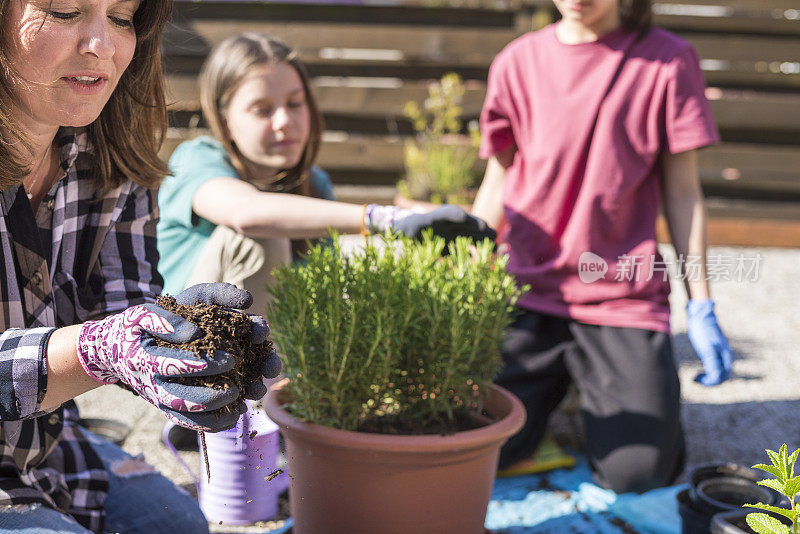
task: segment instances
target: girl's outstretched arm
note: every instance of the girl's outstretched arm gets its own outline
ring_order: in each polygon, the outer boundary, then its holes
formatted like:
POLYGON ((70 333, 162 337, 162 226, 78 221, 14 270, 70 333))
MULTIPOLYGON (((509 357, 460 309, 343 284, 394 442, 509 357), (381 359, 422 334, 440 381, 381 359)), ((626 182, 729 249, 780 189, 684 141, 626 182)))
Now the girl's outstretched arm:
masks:
POLYGON ((326 200, 284 193, 261 192, 248 182, 228 177, 217 177, 209 180, 198 189, 193 198, 192 207, 196 214, 216 224, 227 226, 249 237, 262 238, 286 237, 296 239, 326 237, 330 228, 344 233, 358 233, 362 228, 364 209, 362 205, 326 200))

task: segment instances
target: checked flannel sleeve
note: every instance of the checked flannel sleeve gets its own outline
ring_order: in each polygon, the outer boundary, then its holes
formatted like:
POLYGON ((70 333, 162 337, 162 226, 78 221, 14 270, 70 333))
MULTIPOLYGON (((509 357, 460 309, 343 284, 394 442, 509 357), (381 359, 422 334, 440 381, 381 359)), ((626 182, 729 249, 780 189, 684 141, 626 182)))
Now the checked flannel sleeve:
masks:
POLYGON ((47 389, 47 372, 46 349, 49 338, 55 328, 49 327, 40 327, 27 329, 10 328, 0 334, 0 376, 5 377, 0 382, 0 420, 7 421, 23 419, 35 416, 41 413, 39 408, 47 389))

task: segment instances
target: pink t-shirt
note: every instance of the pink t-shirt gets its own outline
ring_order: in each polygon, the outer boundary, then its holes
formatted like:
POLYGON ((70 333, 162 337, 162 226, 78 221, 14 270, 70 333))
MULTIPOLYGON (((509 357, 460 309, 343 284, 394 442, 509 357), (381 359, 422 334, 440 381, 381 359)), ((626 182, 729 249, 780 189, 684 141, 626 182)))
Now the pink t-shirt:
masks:
POLYGON ((510 269, 520 284, 529 284, 532 290, 519 301, 523 308, 595 324, 669 331, 668 283, 657 248, 655 226, 661 200, 661 154, 682 152, 715 143, 719 139, 704 92, 704 81, 696 52, 685 40, 655 27, 637 42, 634 34, 618 29, 593 42, 566 46, 557 39, 554 24, 514 40, 495 59, 490 69, 487 94, 481 117, 482 141, 481 156, 487 159, 515 143, 518 151, 505 179, 504 207, 507 224, 503 237, 510 247, 510 269), (612 87, 611 82, 627 50, 627 57, 612 87))

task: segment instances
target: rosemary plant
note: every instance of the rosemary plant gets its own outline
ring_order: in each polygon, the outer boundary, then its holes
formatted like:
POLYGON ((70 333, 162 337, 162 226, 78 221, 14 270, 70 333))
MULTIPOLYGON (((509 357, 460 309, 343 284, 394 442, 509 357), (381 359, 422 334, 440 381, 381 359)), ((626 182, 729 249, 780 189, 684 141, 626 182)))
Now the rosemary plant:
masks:
POLYGON ((482 397, 501 366, 500 346, 503 333, 512 320, 513 305, 520 293, 512 277, 506 271, 506 258, 493 256, 493 245, 489 240, 476 245, 462 237, 449 244, 446 256, 444 239, 427 234, 421 241, 390 235, 369 238, 363 250, 347 256, 337 244, 312 246, 303 264, 293 264, 277 270, 270 291, 275 298, 268 312, 273 335, 281 355, 291 400, 287 408, 296 418, 322 425, 355 431, 369 421, 394 420, 416 428, 454 421, 466 414, 480 411, 482 397))

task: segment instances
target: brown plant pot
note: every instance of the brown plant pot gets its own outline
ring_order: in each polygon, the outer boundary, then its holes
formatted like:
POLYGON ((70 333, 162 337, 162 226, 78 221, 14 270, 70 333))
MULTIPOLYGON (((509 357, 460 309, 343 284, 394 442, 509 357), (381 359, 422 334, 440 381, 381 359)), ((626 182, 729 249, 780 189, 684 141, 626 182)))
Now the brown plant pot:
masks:
POLYGON ((506 390, 494 385, 484 408, 496 421, 485 427, 444 436, 436 435, 419 436, 374 434, 347 431, 301 422, 282 409, 287 397, 281 389, 285 383, 276 387, 265 398, 265 409, 284 435, 290 475, 290 508, 294 521, 293 534, 448 534, 484 534, 485 516, 493 485, 501 445, 523 426, 526 411, 520 401, 506 390))

